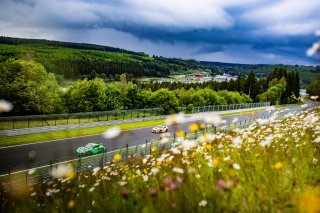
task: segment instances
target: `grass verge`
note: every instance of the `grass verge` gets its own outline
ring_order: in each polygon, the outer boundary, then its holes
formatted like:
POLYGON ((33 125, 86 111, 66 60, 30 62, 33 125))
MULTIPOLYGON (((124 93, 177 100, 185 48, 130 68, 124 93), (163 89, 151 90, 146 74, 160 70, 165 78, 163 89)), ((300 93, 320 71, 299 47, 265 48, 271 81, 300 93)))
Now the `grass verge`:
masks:
POLYGON ((33 134, 13 136, 0 136, 0 147, 4 147, 16 145, 33 143, 38 142, 61 139, 76 137, 89 135, 96 134, 101 134, 109 128, 115 126, 119 126, 122 130, 126 130, 145 127, 163 124, 164 120, 153 120, 151 121, 146 121, 129 123, 96 127, 76 129, 59 131, 33 134))

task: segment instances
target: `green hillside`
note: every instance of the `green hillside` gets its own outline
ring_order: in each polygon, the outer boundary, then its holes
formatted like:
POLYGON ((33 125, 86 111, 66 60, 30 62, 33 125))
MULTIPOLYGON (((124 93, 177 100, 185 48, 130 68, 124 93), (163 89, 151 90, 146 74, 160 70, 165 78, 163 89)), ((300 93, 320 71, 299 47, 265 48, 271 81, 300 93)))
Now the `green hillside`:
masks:
POLYGON ((316 79, 320 78, 320 67, 292 65, 260 65, 238 64, 211 62, 201 62, 193 60, 186 60, 153 56, 152 57, 140 52, 139 53, 118 48, 90 44, 43 40, 44 39, 27 39, 4 37, 0 37, 0 63, 5 61, 10 58, 30 60, 31 59, 42 64, 46 69, 49 72, 64 76, 66 80, 75 80, 80 78, 93 72, 106 79, 118 79, 120 74, 126 73, 128 77, 166 77, 173 74, 184 74, 193 70, 202 70, 207 69, 211 70, 213 74, 224 73, 245 76, 252 69, 259 78, 264 77, 271 73, 275 67, 284 67, 289 71, 299 71, 303 87, 316 79))

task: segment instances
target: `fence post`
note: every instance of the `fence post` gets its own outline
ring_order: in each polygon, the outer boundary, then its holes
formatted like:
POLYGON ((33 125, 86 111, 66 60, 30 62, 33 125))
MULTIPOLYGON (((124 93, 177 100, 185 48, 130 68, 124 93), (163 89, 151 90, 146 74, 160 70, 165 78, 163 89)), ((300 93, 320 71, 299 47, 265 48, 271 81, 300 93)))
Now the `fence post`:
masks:
POLYGON ((9 166, 8 168, 9 180, 10 182, 11 180, 11 167, 9 166))
POLYGON ((26 172, 26 193, 28 189, 28 172, 26 172))
POLYGON ((54 160, 50 159, 50 167, 51 173, 51 177, 52 179, 53 166, 53 161, 54 160))
POLYGON ((128 164, 128 153, 129 155, 128 150, 128 143, 126 146, 126 160, 128 164))

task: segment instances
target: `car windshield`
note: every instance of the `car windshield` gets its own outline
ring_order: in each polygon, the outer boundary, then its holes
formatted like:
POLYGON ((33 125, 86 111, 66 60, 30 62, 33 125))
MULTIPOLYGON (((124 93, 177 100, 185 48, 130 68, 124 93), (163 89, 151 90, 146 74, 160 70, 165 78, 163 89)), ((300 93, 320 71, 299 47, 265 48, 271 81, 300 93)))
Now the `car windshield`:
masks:
POLYGON ((91 148, 95 145, 90 143, 85 146, 87 148, 91 148))

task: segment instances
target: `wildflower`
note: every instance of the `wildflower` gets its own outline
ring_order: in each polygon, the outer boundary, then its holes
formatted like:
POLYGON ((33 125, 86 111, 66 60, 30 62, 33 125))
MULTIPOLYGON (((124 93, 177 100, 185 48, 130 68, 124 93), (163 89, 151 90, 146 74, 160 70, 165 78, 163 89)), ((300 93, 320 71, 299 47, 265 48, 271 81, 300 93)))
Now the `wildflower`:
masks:
POLYGON ((315 164, 316 165, 318 161, 318 159, 317 158, 313 158, 313 164, 315 164))
POLYGON ((107 131, 106 131, 101 135, 106 139, 111 139, 116 137, 120 135, 121 130, 120 127, 116 126, 114 127, 110 127, 112 128, 107 129, 107 131))
POLYGON ((1 99, 0 102, 0 113, 4 112, 8 112, 12 110, 13 106, 11 103, 5 100, 1 99))
POLYGON ((274 168, 278 170, 282 168, 283 167, 283 163, 281 162, 277 162, 274 166, 274 168))
POLYGON ((189 126, 189 130, 192 132, 196 132, 198 129, 198 125, 196 124, 192 124, 189 126))
POLYGON ((180 130, 176 132, 176 136, 179 137, 184 137, 185 136, 185 132, 181 130, 180 130))
POLYGON ((167 137, 163 137, 165 138, 162 138, 160 142, 163 144, 164 144, 168 143, 169 139, 167 137))
POLYGON ((93 169, 93 174, 91 175, 96 175, 97 173, 100 169, 100 167, 97 167, 93 169))
POLYGON ((36 192, 34 192, 29 196, 35 196, 36 194, 36 192))
POLYGON ((217 158, 214 158, 212 161, 213 165, 218 165, 219 161, 217 158))
POLYGON ((88 190, 91 192, 93 192, 95 189, 95 187, 92 187, 88 190))
POLYGON ((68 208, 70 209, 74 207, 75 206, 75 202, 72 200, 71 199, 68 203, 68 208))
POLYGON ((28 175, 31 175, 35 173, 36 169, 31 169, 28 171, 28 175))
POLYGON ((235 117, 232 121, 232 123, 235 123, 239 121, 238 117, 235 117))
POLYGON ((200 129, 205 129, 206 127, 206 125, 202 123, 199 125, 200 129))
POLYGON ((116 154, 115 156, 114 154, 113 161, 115 162, 120 161, 122 158, 120 154, 116 154))
POLYGON ((129 196, 129 190, 126 188, 123 189, 121 195, 122 193, 123 198, 127 199, 129 196))
POLYGON ((305 104, 301 105, 301 108, 305 108, 309 105, 308 104, 305 104))
POLYGON ((149 196, 153 197, 156 196, 157 192, 157 189, 155 188, 151 188, 149 191, 149 196))
POLYGON ((121 181, 117 183, 121 186, 123 186, 127 184, 127 182, 125 181, 121 181))
POLYGON ((62 178, 66 177, 70 179, 74 177, 75 175, 75 173, 72 166, 70 164, 66 165, 64 164, 60 164, 55 168, 53 168, 52 172, 52 176, 56 177, 57 178, 62 178))
POLYGON ((199 203, 200 208, 201 207, 205 207, 207 205, 207 201, 205 200, 201 200, 199 203))
POLYGON ((148 181, 148 177, 150 176, 147 175, 142 175, 143 180, 146 182, 148 181))
POLYGON ((152 168, 151 171, 151 173, 155 175, 155 174, 159 172, 159 169, 157 168, 152 168))
POLYGON ((195 178, 199 179, 201 177, 200 174, 196 174, 195 177, 195 178))
POLYGON ((312 47, 307 50, 306 55, 310 57, 316 53, 316 52, 320 50, 320 43, 316 42, 314 43, 313 43, 312 47))
POLYGON ((209 116, 206 116, 204 119, 204 120, 206 123, 213 124, 214 126, 218 126, 221 122, 222 124, 222 120, 220 116, 216 114, 213 115, 209 116))
POLYGON ((320 136, 316 138, 313 142, 316 143, 320 143, 320 136))
POLYGON ((239 170, 240 168, 240 167, 237 163, 233 163, 233 165, 232 165, 234 169, 239 170))
POLYGON ((252 118, 255 114, 255 112, 251 112, 251 113, 252 118))
POLYGON ((182 168, 175 167, 171 170, 174 172, 178 173, 183 174, 184 172, 182 168))
POLYGON ((157 149, 154 145, 151 149, 152 152, 155 152, 157 149))
POLYGON ((175 124, 182 123, 186 120, 185 119, 184 113, 178 113, 180 114, 171 115, 166 118, 165 123, 166 125, 170 125, 175 124))

